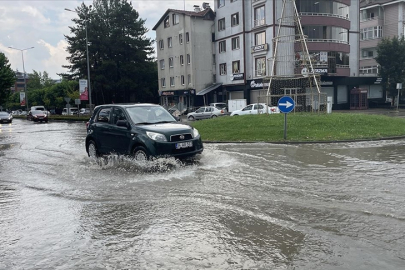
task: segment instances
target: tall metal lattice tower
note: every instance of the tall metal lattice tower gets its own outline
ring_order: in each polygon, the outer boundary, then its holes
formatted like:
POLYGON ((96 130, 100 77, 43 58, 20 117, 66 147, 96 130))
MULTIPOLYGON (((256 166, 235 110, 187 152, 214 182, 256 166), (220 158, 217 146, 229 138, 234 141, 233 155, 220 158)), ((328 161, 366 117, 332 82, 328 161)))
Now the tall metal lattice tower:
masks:
POLYGON ((272 106, 277 105, 278 99, 282 96, 286 95, 291 96, 295 99, 296 107, 299 111, 310 111, 319 110, 324 98, 320 90, 320 75, 315 73, 309 52, 301 23, 299 14, 294 0, 283 0, 281 11, 281 15, 278 21, 277 35, 273 40, 273 57, 269 59, 269 74, 266 79, 267 83, 266 103, 272 106))

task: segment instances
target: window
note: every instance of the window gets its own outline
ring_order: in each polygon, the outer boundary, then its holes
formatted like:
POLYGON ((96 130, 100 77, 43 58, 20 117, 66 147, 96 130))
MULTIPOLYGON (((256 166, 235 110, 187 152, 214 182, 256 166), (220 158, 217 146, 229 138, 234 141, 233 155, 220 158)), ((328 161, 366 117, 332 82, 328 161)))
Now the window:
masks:
POLYGON ((362 52, 362 58, 373 58, 374 56, 374 50, 372 49, 363 49, 362 52))
POLYGON ((266 33, 264 32, 259 32, 261 33, 256 33, 255 36, 255 45, 261 45, 266 43, 266 33))
POLYGON ((361 29, 361 40, 367 40, 381 38, 383 30, 382 31, 382 26, 375 26, 373 27, 365 28, 361 29))
POLYGON ((165 63, 163 58, 161 61, 160 59, 160 69, 163 69, 161 70, 165 69, 165 63))
POLYGON ((239 60, 237 61, 233 61, 232 64, 232 72, 235 73, 239 73, 240 71, 240 62, 239 60))
POLYGON ((161 87, 166 87, 166 85, 165 78, 161 78, 161 87))
POLYGON ((113 111, 113 118, 112 123, 114 124, 118 124, 116 123, 120 120, 127 120, 127 119, 124 112, 121 108, 114 108, 113 111))
POLYGON ((190 39, 190 37, 189 32, 186 32, 186 43, 189 43, 190 39))
POLYGON ((172 68, 173 68, 173 57, 170 57, 169 60, 169 67, 172 68))
POLYGON ((179 15, 177 14, 173 14, 172 17, 173 25, 179 24, 179 15))
POLYGON ((191 76, 192 75, 188 74, 188 85, 191 85, 191 76))
POLYGON ((166 28, 170 27, 170 18, 171 17, 167 16, 164 21, 164 28, 166 28))
POLYGON ((179 34, 179 43, 182 44, 183 44, 183 34, 179 34))
POLYGON ((191 59, 190 54, 187 54, 187 64, 189 65, 191 63, 191 59))
POLYGON ((232 14, 231 17, 231 26, 234 26, 239 25, 239 13, 234 13, 236 14, 232 14))
POLYGON ((172 37, 169 37, 168 40, 168 48, 171 48, 172 46, 172 37))
POLYGON ((219 44, 219 53, 226 52, 226 41, 220 41, 219 44))
POLYGON ((225 0, 218 0, 218 8, 225 6, 225 0))
POLYGON ((230 0, 231 3, 234 2, 238 1, 236 0, 230 0))
POLYGON ((265 24, 265 6, 260 6, 262 7, 255 8, 254 13, 254 25, 255 27, 260 26, 265 24))
POLYGON ((99 113, 97 118, 97 122, 102 122, 109 123, 110 119, 110 116, 111 108, 105 108, 101 109, 99 113))
POLYGON ((159 40, 159 47, 162 51, 164 48, 164 41, 163 40, 159 40))
POLYGON ((170 86, 175 86, 175 84, 174 77, 170 77, 170 86))
POLYGON ((181 85, 185 85, 185 79, 184 75, 181 75, 181 85))
POLYGON ((257 58, 255 59, 256 75, 258 77, 267 75, 266 74, 266 58, 264 57, 260 57, 262 58, 257 58))
POLYGON ((220 69, 220 75, 226 75, 226 63, 223 63, 219 65, 220 69))
POLYGON ((184 56, 182 55, 180 55, 180 65, 184 65, 184 56))
POLYGON ((234 37, 236 38, 232 38, 232 50, 235 50, 240 48, 240 38, 238 37, 234 37))
POLYGON ((218 31, 222 31, 225 30, 225 18, 221 18, 223 19, 218 20, 218 31))

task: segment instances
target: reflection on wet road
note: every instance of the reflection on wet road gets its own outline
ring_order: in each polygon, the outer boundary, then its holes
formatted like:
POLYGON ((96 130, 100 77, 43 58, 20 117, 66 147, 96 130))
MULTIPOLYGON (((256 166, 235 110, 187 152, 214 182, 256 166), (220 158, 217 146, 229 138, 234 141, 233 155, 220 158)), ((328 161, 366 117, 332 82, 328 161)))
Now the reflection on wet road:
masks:
POLYGON ((85 123, 60 123, 36 124, 15 118, 13 125, 0 125, 0 236, 0 269, 294 269, 402 269, 405 264, 405 235, 403 231, 405 223, 405 151, 404 140, 331 144, 283 145, 263 144, 207 144, 200 160, 193 164, 182 164, 172 159, 162 159, 148 165, 136 164, 130 159, 112 156, 101 162, 89 160, 84 149, 85 123))

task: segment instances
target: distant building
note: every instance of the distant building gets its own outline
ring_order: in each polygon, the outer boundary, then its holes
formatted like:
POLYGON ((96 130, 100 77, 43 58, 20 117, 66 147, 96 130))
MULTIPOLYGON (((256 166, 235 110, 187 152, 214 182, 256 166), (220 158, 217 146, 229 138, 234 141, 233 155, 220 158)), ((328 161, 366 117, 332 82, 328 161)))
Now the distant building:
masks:
POLYGON ((194 11, 187 11, 168 9, 153 28, 156 32, 156 44, 159 84, 160 103, 164 106, 169 108, 176 106, 180 111, 184 111, 189 108, 204 103, 203 96, 198 94, 208 87, 211 87, 215 81, 213 49, 213 33, 215 14, 208 4, 204 3, 202 8, 195 6, 194 11))
POLYGON ((10 88, 10 89, 13 93, 18 92, 24 92, 25 87, 25 83, 28 83, 29 81, 29 74, 27 73, 25 74, 26 78, 24 81, 24 73, 17 70, 16 72, 15 70, 16 81, 13 87, 10 88))

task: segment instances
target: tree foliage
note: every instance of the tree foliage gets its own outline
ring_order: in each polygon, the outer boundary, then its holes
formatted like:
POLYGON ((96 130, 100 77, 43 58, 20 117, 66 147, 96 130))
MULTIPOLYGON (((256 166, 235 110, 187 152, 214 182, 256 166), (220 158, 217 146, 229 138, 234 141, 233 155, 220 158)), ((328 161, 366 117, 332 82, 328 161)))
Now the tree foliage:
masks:
POLYGON ((389 89, 390 96, 395 98, 398 92, 396 89, 396 84, 405 82, 405 42, 404 37, 400 38, 396 37, 391 38, 383 38, 380 42, 377 47, 377 55, 376 60, 380 66, 380 75, 386 84, 387 89, 389 89))
POLYGON ((64 67, 69 69, 70 74, 61 74, 65 77, 73 79, 87 78, 86 33, 86 22, 87 28, 92 98, 92 103, 101 104, 115 102, 158 102, 158 85, 156 64, 150 57, 153 53, 153 41, 145 37, 148 30, 144 27, 145 20, 140 18, 138 13, 127 0, 93 0, 93 6, 83 4, 75 9, 79 17, 72 20, 76 25, 70 28, 72 36, 65 36, 68 43, 67 51, 71 54, 68 58, 70 65, 64 67))
POLYGON ((14 71, 11 68, 8 60, 4 54, 5 53, 0 53, 0 104, 4 104, 7 100, 9 97, 11 93, 9 89, 9 88, 13 86, 16 80, 14 71))

